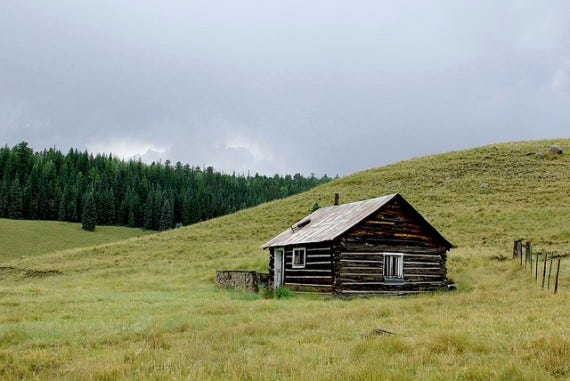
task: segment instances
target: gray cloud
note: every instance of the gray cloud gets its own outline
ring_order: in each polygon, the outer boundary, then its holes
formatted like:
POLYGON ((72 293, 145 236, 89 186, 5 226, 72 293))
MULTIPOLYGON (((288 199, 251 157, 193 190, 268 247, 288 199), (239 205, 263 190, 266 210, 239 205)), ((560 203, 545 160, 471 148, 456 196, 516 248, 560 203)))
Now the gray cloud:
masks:
POLYGON ((227 171, 272 173, 285 172, 344 174, 413 156, 499 141, 567 136, 570 117, 570 19, 565 2, 553 2, 361 1, 223 2, 170 1, 104 2, 17 1, 7 0, 0 5, 0 135, 9 146, 25 139, 36 149, 52 146, 112 150, 119 154, 208 165, 227 171))

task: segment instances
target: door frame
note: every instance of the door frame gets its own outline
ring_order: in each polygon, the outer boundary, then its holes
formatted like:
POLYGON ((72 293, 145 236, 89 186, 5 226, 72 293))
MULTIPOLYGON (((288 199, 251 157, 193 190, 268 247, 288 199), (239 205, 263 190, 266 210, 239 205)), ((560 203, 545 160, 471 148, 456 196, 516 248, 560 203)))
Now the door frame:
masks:
POLYGON ((274 289, 283 286, 285 278, 285 247, 274 248, 274 280, 273 278, 274 289))

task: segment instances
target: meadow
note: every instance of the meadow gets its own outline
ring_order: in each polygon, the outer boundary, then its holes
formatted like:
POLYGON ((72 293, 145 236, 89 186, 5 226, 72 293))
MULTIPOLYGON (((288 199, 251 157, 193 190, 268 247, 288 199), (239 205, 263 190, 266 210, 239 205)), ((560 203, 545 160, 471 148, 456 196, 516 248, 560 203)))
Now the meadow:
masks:
POLYGON ((373 379, 550 380, 570 378, 570 260, 563 259, 559 293, 541 289, 529 272, 510 259, 513 239, 531 239, 536 249, 570 253, 570 160, 568 154, 549 156, 548 149, 554 142, 568 150, 570 139, 499 144, 468 150, 416 158, 361 172, 313 189, 305 193, 184 228, 107 244, 16 259, 7 263, 39 272, 4 271, 0 276, 0 379, 192 379, 369 380, 373 379), (298 294, 288 298, 267 299, 260 295, 218 289, 213 285, 216 269, 251 269, 266 272, 268 255, 259 246, 307 214, 316 201, 322 206, 332 204, 334 192, 341 193, 341 203, 399 192, 457 247, 449 251, 448 276, 457 284, 458 290, 410 297, 340 300, 325 296, 298 294), (395 334, 376 334, 379 328, 395 334))
POLYGON ((146 230, 114 226, 97 226, 95 233, 82 230, 80 223, 59 222, 59 221, 20 220, 0 219, 0 263, 17 258, 38 255, 58 251, 96 245, 119 241, 134 237, 150 234, 146 230))

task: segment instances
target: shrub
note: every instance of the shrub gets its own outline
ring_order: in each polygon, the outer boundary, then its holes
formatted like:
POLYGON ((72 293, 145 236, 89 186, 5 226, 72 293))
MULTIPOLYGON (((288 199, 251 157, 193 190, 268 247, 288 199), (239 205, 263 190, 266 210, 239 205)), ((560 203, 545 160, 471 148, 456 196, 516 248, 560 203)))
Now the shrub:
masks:
POLYGON ((274 294, 274 298, 278 299, 285 298, 290 298, 292 295, 291 291, 288 289, 284 287, 279 287, 275 289, 273 293, 274 294))

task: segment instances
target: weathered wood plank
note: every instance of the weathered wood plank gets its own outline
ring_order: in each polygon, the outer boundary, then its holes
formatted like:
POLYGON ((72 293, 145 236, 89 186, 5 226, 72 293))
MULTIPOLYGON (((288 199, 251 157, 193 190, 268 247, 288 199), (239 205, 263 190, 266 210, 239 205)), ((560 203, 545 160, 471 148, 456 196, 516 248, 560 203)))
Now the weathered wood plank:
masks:
POLYGON ((381 273, 357 273, 341 272, 339 277, 342 279, 344 278, 351 277, 356 277, 360 279, 364 278, 365 277, 379 277, 383 278, 383 274, 381 273))
POLYGON ((367 289, 369 285, 370 286, 376 285, 379 286, 387 286, 391 289, 417 289, 419 285, 426 286, 443 287, 447 285, 445 282, 433 282, 429 281, 409 283, 403 283, 399 284, 391 282, 370 282, 342 282, 339 288, 340 290, 344 290, 347 286, 352 286, 348 288, 354 289, 363 288, 367 289))
POLYGON ((333 287, 331 284, 325 285, 310 284, 300 283, 285 283, 285 286, 289 289, 296 292, 309 292, 330 293, 333 291, 333 287))
POLYGON ((427 293, 432 292, 437 290, 435 289, 431 290, 423 290, 401 291, 385 290, 381 291, 355 290, 348 290, 338 291, 338 293, 341 297, 343 294, 354 295, 359 295, 363 296, 368 295, 374 296, 372 295, 395 296, 404 296, 417 294, 422 293, 427 293))
POLYGON ((324 261, 314 262, 307 260, 307 261, 306 265, 309 266, 327 265, 329 266, 331 265, 331 261, 324 261))
MULTIPOLYGON (((351 256, 365 255, 366 256, 383 256, 388 253, 400 253, 397 249, 389 252, 376 252, 372 251, 368 252, 360 251, 362 252, 344 251, 341 252, 342 255, 351 256)), ((427 254, 423 252, 414 253, 412 252, 401 252, 405 257, 414 257, 414 256, 430 258, 439 257, 439 252, 431 254, 427 254)))
POLYGON ((382 270, 382 268, 381 267, 373 266, 342 266, 341 270, 342 269, 344 271, 353 271, 364 270, 369 271, 372 269, 382 270))
POLYGON ((310 248, 310 247, 306 249, 308 253, 313 252, 328 252, 330 251, 330 247, 320 247, 310 248))
POLYGON ((358 263, 384 263, 384 261, 383 259, 379 260, 371 259, 341 259, 340 262, 343 263, 347 263, 351 262, 358 263))
POLYGON ((421 277, 422 278, 441 278, 445 275, 441 273, 439 274, 404 274, 404 278, 411 278, 416 279, 421 277))
POLYGON ((331 269, 324 269, 304 268, 294 268, 292 269, 286 269, 286 274, 288 275, 294 273, 331 273, 331 269))
POLYGON ((436 267, 440 268, 441 266, 441 262, 425 261, 426 262, 416 261, 407 261, 405 256, 404 264, 404 268, 411 268, 414 266, 420 267, 423 266, 432 267, 436 267))
POLYGON ((412 269, 404 267, 404 274, 414 275, 423 274, 444 274, 445 270, 441 268, 414 268, 412 269))
POLYGON ((285 283, 288 285, 299 286, 304 286, 318 288, 329 288, 332 286, 329 284, 318 284, 304 283, 290 282, 285 283))
POLYGON ((286 278, 288 281, 292 279, 329 279, 333 278, 329 275, 315 275, 317 276, 311 275, 302 275, 304 276, 298 275, 292 275, 288 274, 287 273, 286 278))

